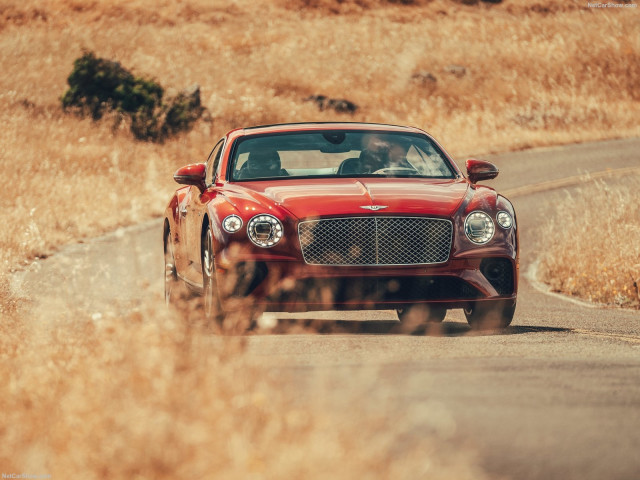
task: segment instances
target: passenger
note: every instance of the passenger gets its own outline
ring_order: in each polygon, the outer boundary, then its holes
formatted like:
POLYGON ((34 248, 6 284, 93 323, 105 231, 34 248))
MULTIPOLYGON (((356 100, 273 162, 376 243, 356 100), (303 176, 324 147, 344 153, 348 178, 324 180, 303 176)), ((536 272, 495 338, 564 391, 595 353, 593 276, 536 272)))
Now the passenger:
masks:
POLYGON ((366 174, 370 174, 385 167, 385 160, 383 156, 380 151, 363 150, 359 157, 358 167, 359 173, 366 174))
POLYGON ((281 168, 281 160, 277 150, 261 150, 259 151, 253 151, 249 153, 249 157, 247 161, 241 168, 239 172, 239 178, 246 179, 285 176, 289 175, 287 171, 281 168))

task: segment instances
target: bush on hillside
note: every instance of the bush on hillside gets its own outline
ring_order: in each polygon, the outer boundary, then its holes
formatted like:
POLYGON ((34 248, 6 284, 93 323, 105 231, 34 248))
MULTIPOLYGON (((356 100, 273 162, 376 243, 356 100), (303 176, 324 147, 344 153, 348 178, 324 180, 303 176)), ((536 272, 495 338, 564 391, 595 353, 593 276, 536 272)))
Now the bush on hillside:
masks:
POLYGON ((199 86, 194 86, 163 103, 164 88, 155 81, 135 76, 117 62, 96 57, 93 52, 85 52, 82 56, 74 61, 74 68, 67 80, 69 88, 61 98, 64 111, 72 110, 81 115, 90 115, 94 120, 98 120, 108 111, 115 111, 130 118, 130 128, 134 136, 140 140, 161 142, 166 138, 182 131, 189 131, 205 109, 201 106, 199 86))
POLYGON ((200 89, 198 85, 194 85, 182 91, 167 104, 164 109, 164 120, 162 124, 161 131, 162 135, 167 136, 173 135, 182 131, 186 131, 190 130, 195 122, 200 118, 204 111, 204 107, 201 106, 200 95, 200 89))

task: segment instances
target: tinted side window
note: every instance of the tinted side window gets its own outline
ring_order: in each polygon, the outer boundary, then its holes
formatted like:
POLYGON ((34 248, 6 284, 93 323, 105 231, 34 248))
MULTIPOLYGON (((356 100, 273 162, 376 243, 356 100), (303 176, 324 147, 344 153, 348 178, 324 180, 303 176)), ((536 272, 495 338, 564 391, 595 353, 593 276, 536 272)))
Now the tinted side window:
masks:
POLYGON ((214 177, 219 165, 222 154, 224 143, 224 139, 221 139, 216 145, 211 152, 207 161, 206 185, 212 185, 214 177))

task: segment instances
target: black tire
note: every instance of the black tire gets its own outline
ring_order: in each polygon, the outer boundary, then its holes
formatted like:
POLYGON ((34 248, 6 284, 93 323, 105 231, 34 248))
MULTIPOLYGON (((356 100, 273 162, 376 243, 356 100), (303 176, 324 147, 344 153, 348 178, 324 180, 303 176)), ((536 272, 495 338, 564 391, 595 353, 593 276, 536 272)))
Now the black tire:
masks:
POLYGON ((478 302, 464 308, 464 313, 469 324, 473 329, 480 330, 487 330, 504 329, 511 324, 515 312, 516 304, 516 300, 498 300, 494 301, 478 302))
POLYGON ((178 297, 179 281, 177 274, 173 246, 170 231, 167 227, 164 240, 164 259, 165 269, 164 288, 165 304, 168 306, 175 303, 178 297))
POLYGON ((214 256, 213 251, 213 236, 210 228, 208 226, 203 236, 202 260, 203 280, 203 301, 204 315, 206 320, 222 321, 224 314, 220 300, 217 282, 214 256))
POLYGON ((444 319, 446 317, 447 309, 442 307, 425 305, 423 304, 418 304, 396 310, 401 323, 409 322, 417 324, 434 323, 441 323, 444 319))

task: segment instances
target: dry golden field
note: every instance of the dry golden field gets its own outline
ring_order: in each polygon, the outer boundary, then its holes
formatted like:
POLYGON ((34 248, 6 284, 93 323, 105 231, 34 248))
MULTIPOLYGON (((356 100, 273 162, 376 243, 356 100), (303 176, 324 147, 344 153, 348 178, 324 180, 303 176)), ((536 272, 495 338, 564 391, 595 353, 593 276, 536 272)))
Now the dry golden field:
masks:
MULTIPOLYGON (((393 2, 380 0, 216 1, 159 1, 3 0, 0 4, 0 173, 3 189, 0 206, 0 381, 0 471, 50 474, 58 478, 81 475, 85 478, 384 478, 483 479, 471 451, 453 444, 437 416, 422 419, 425 435, 406 440, 419 426, 389 406, 364 407, 369 378, 354 378, 353 390, 344 394, 342 409, 322 403, 322 395, 302 408, 300 400, 287 395, 285 378, 276 378, 246 357, 241 339, 211 336, 188 319, 190 312, 170 312, 148 305, 127 316, 97 321, 70 305, 66 316, 31 316, 29 300, 12 297, 5 274, 32 258, 51 254, 57 246, 160 215, 174 186, 170 174, 181 164, 204 160, 217 138, 233 127, 277 122, 333 119, 408 124, 429 130, 457 156, 603 138, 638 136, 640 58, 639 11, 589 10, 581 0, 507 0, 497 5, 467 5, 451 0, 393 2), (156 78, 162 85, 175 91, 198 82, 211 121, 200 121, 191 132, 160 145, 135 142, 125 125, 115 129, 109 115, 97 123, 62 113, 60 102, 73 61, 85 49, 118 61, 138 75, 156 78), (354 115, 321 110, 304 98, 316 94, 351 100, 360 107, 354 115), (448 65, 464 65, 467 74, 459 77, 447 71, 448 65)), ((616 301, 615 281, 604 301, 616 301)), ((548 272, 568 273, 547 262, 548 272)), ((315 392, 328 388, 319 381, 315 392)))
POLYGON ((74 0, 5 0, 0 6, 0 175, 6 188, 0 211, 0 222, 11 227, 0 232, 0 261, 5 272, 26 258, 48 254, 57 245, 159 215, 173 186, 170 173, 181 164, 204 160, 215 140, 230 128, 254 124, 314 120, 358 120, 416 125, 430 131, 457 155, 477 154, 549 144, 639 135, 640 15, 637 9, 588 9, 582 0, 507 0, 501 4, 466 5, 450 0, 404 2, 315 0, 248 2, 118 0, 85 2, 74 0), (211 114, 211 122, 200 121, 194 130, 161 146, 135 142, 125 125, 113 131, 114 120, 106 117, 98 124, 61 113, 60 102, 73 61, 85 48, 99 56, 116 60, 138 75, 155 78, 168 89, 178 90, 195 83, 201 84, 203 102, 211 114), (360 107, 354 115, 323 110, 303 100, 314 93, 349 99, 360 107), (449 65, 465 66, 466 74, 460 77, 446 71, 449 65))
POLYGON ((573 194, 567 192, 565 199, 555 206, 563 214, 551 219, 543 234, 549 247, 540 264, 540 277, 546 280, 554 290, 601 303, 640 309, 640 241, 640 211, 638 204, 640 185, 640 176, 636 175, 615 182, 599 180, 595 182, 588 181, 573 194))

